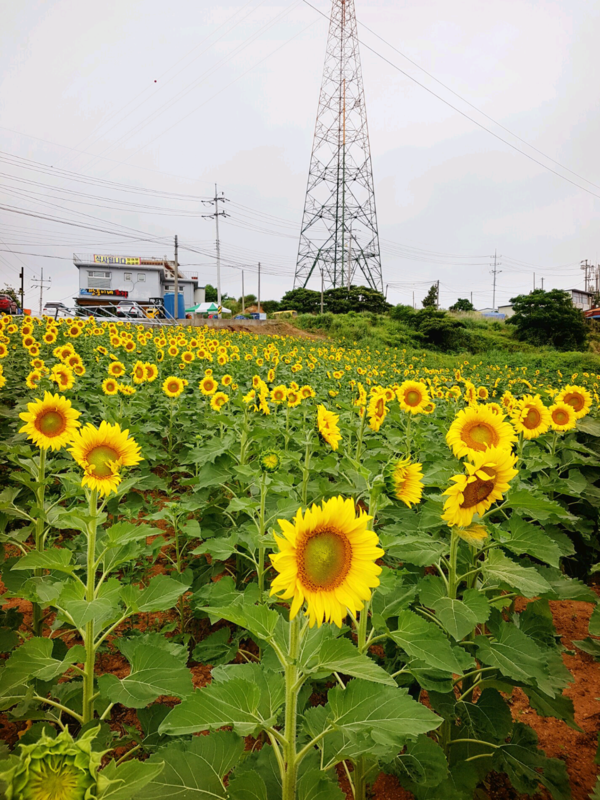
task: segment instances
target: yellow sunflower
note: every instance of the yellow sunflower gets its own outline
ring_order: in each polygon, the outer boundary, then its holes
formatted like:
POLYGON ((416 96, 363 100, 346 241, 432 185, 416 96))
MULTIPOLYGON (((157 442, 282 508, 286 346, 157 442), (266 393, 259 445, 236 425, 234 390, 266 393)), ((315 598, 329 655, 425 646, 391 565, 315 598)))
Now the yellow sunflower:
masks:
POLYGON ((19 414, 20 418, 26 423, 20 430, 41 449, 48 449, 59 450, 73 439, 77 428, 81 424, 76 420, 80 415, 79 411, 73 409, 70 401, 58 394, 52 395, 45 391, 44 400, 39 399, 27 404, 28 411, 19 414))
POLYGON ((107 370, 109 375, 115 378, 121 377, 125 374, 126 370, 125 366, 122 362, 118 361, 112 361, 108 366, 107 370))
POLYGON ((583 387, 574 385, 567 385, 555 398, 556 402, 561 402, 569 404, 575 412, 576 419, 580 419, 584 417, 588 414, 592 404, 592 397, 589 391, 583 387))
POLYGON ((392 460, 385 468, 383 474, 386 492, 391 499, 403 501, 409 507, 420 502, 423 492, 422 463, 411 463, 410 458, 392 460))
POLYGON ((513 423, 516 432, 523 435, 523 438, 527 440, 533 439, 547 432, 550 425, 551 420, 549 411, 544 405, 539 395, 525 395, 516 406, 512 413, 513 423))
POLYGON ((330 445, 333 450, 337 450, 342 437, 338 426, 339 416, 328 410, 321 403, 317 410, 317 426, 320 436, 330 445))
POLYGON ((116 379, 109 377, 102 382, 102 389, 105 394, 110 396, 118 394, 119 389, 119 385, 116 379))
POLYGON ((367 412, 369 420, 369 426, 373 431, 377 432, 380 428, 388 413, 388 409, 384 392, 382 391, 373 394, 369 402, 367 412))
POLYGON ((74 373, 68 366, 61 364, 53 366, 50 376, 51 380, 58 384, 59 388, 64 391, 72 388, 75 382, 74 373))
POLYGON ((575 410, 570 404, 562 402, 557 402, 548 409, 550 416, 550 426, 553 431, 560 432, 565 432, 576 427, 577 418, 575 410))
POLYGON ((306 601, 306 611, 311 627, 324 621, 332 621, 340 628, 348 610, 355 616, 371 598, 372 589, 378 586, 381 569, 375 562, 384 555, 375 532, 368 529, 369 516, 361 510, 357 517, 353 499, 339 497, 323 502, 320 507, 314 505, 303 514, 300 508, 293 521, 278 520, 284 537, 275 536, 279 552, 270 556, 273 566, 278 574, 271 583, 270 595, 276 594, 285 600, 292 599, 289 617, 294 619, 306 601))
POLYGON ((120 471, 122 467, 133 466, 143 460, 136 441, 128 436, 128 430, 122 430, 118 424, 110 424, 103 420, 98 428, 89 423, 75 434, 69 451, 75 460, 85 470, 81 484, 106 496, 117 489, 121 481, 120 471))
POLYGON ((426 385, 422 382, 408 380, 403 382, 397 390, 396 394, 401 408, 406 412, 414 414, 420 413, 430 400, 426 385))
POLYGON ((184 390, 185 385, 183 380, 174 376, 169 376, 164 381, 162 385, 163 392, 170 398, 176 398, 180 396, 184 390))
POLYGON ((218 387, 218 383, 211 375, 207 375, 200 381, 199 386, 201 392, 204 396, 208 396, 213 395, 216 391, 218 387))
POLYGON ((478 400, 487 400, 489 396, 489 394, 488 389, 484 386, 479 386, 476 391, 478 400))
POLYGON ((474 454, 473 463, 465 463, 465 474, 452 476, 453 484, 443 493, 449 496, 445 503, 442 518, 451 526, 468 527, 476 513, 481 515, 490 508, 493 503, 501 499, 509 488, 509 483, 518 471, 514 468, 517 458, 510 451, 500 447, 493 447, 483 452, 474 454))
POLYGON ((210 404, 214 411, 219 411, 229 400, 228 395, 223 392, 216 392, 211 398, 210 404))
POLYGON ((158 369, 155 364, 149 363, 144 363, 145 374, 145 378, 147 382, 153 382, 157 378, 158 374, 158 369))
POLYGON ((146 378, 146 367, 144 363, 138 360, 134 365, 131 373, 133 380, 135 384, 141 384, 145 382, 146 378))
POLYGON ((287 394, 287 389, 285 385, 280 385, 273 388, 271 392, 271 400, 277 404, 281 404, 286 400, 287 394))
POLYGON ((516 437, 513 427, 505 420, 503 415, 498 415, 485 406, 476 406, 463 409, 459 411, 451 425, 446 436, 447 444, 458 458, 486 450, 492 447, 499 447, 505 449, 510 449, 516 437))
POLYGON ((42 377, 42 373, 38 370, 34 369, 27 375, 26 380, 26 384, 29 389, 35 389, 42 377))

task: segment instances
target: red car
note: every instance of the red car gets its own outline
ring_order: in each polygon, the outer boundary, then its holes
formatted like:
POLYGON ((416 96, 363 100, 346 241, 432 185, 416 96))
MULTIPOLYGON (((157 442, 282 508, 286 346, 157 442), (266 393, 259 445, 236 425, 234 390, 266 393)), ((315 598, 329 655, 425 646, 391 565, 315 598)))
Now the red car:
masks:
POLYGON ((11 314, 16 314, 17 310, 17 305, 10 295, 4 294, 0 294, 0 313, 11 314))

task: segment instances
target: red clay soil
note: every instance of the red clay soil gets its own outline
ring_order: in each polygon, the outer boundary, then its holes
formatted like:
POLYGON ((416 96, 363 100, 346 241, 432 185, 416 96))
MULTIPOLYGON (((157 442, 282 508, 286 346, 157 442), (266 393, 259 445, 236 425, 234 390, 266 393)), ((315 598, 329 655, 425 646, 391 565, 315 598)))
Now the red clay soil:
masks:
MULTIPOLYGON (((512 712, 514 720, 520 720, 534 729, 539 737, 539 745, 548 757, 559 758, 565 761, 570 780, 573 800, 587 800, 595 785, 600 769, 594 762, 598 744, 598 732, 600 728, 600 664, 574 646, 572 641, 586 638, 593 605, 584 602, 564 601, 552 601, 550 604, 556 628, 564 646, 570 651, 574 651, 574 655, 563 654, 563 661, 575 679, 563 693, 574 701, 575 721, 584 732, 574 731, 563 722, 551 717, 540 717, 529 705, 527 698, 521 689, 515 689, 512 696, 512 712)), ((372 800, 413 800, 413 795, 399 786, 395 777, 381 774, 373 786, 372 800)), ((512 789, 505 776, 493 775, 488 778, 487 795, 494 800, 521 800, 522 796, 512 789)), ((340 775, 342 788, 346 791, 347 800, 353 800, 346 777, 340 775)), ((550 795, 544 790, 535 797, 550 800, 550 795)), ((523 610, 527 601, 517 603, 517 611, 523 610)))

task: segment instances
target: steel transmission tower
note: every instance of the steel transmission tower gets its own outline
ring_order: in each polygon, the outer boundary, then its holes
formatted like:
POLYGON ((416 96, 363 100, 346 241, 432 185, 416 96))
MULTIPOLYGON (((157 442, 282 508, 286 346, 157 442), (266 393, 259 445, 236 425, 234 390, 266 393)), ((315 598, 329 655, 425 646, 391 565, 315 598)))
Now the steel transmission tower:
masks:
POLYGON ((320 279, 322 271, 326 289, 349 285, 359 282, 383 292, 383 283, 370 150, 354 0, 333 0, 324 69, 318 109, 294 282, 294 288, 306 287, 312 276, 320 279))

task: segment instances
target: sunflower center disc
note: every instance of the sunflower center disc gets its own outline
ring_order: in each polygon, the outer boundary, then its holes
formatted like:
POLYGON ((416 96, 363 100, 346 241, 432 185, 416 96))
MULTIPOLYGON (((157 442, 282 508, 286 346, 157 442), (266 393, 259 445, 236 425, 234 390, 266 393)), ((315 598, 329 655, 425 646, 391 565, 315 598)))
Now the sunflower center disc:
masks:
POLYGON ((346 574, 349 568, 349 546, 344 537, 331 531, 323 531, 312 536, 306 543, 303 555, 303 570, 310 583, 316 588, 325 589, 335 587, 346 574))
POLYGON ((570 393, 565 396, 564 401, 573 407, 575 411, 581 410, 584 404, 583 398, 579 395, 572 393, 570 393))
POLYGON ((470 508, 485 500, 491 493, 494 487, 494 481, 483 481, 478 478, 473 482, 468 484, 464 491, 464 499, 461 508, 470 508))
POLYGON ((113 470, 109 463, 118 461, 119 457, 117 451, 110 447, 105 445, 100 445, 91 450, 87 457, 88 462, 95 467, 93 475, 98 478, 105 478, 113 474, 113 470))
POLYGON ((558 410, 554 412, 553 419, 554 423, 559 425, 563 425, 567 424, 569 419, 568 414, 562 410, 558 410))
POLYGON ((65 421, 63 416, 59 413, 55 411, 47 411, 38 419, 37 424, 38 430, 46 436, 49 437, 53 437, 62 433, 65 427, 65 421))
POLYGON ((469 430, 467 436, 467 444, 476 450, 483 450, 495 443, 495 433, 491 427, 482 423, 478 423, 469 430))
POLYGON ((541 415, 537 409, 531 408, 528 412, 523 422, 524 426, 531 430, 537 428, 541 421, 541 415))
POLYGON ((406 395, 405 399, 406 403, 410 406, 414 406, 418 405, 421 400, 421 396, 419 392, 415 390, 410 390, 406 395))
POLYGON ((28 795, 33 800, 74 800, 82 795, 81 789, 86 789, 84 785, 79 785, 79 777, 73 769, 65 765, 58 765, 58 769, 54 769, 50 766, 42 763, 29 782, 28 795))

